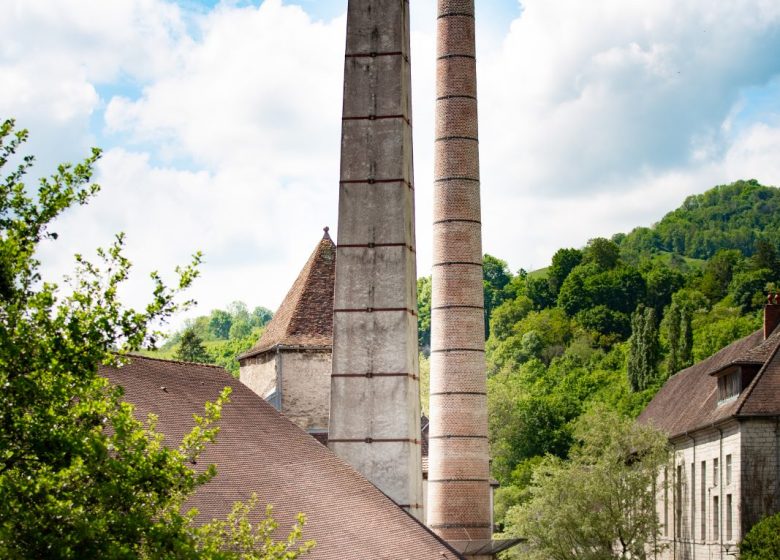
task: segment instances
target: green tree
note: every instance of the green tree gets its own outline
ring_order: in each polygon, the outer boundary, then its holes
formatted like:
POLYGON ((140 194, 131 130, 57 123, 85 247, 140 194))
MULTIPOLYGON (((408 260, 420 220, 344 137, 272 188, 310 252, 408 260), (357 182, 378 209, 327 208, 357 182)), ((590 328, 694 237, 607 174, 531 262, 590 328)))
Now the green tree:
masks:
POLYGON ((431 318, 431 276, 423 277, 417 279, 417 294, 418 316, 418 342, 420 351, 426 356, 430 356, 431 318))
POLYGON ((232 325, 233 318, 230 313, 219 309, 213 310, 209 318, 209 331, 212 336, 218 339, 229 339, 230 332, 230 328, 232 325))
POLYGON ((572 248, 561 248, 553 256, 551 265, 548 269, 547 274, 548 281, 552 294, 556 297, 565 279, 574 268, 581 263, 583 256, 582 251, 572 248))
POLYGON ((273 312, 265 307, 259 306, 255 307, 251 314, 252 318, 252 327, 263 327, 268 324, 273 317, 273 312))
POLYGON ((633 559, 650 558, 659 550, 656 540, 661 528, 655 509, 655 484, 658 471, 669 461, 666 436, 650 427, 639 425, 602 407, 585 414, 575 424, 574 436, 581 443, 573 447, 569 462, 549 455, 533 472, 530 500, 509 510, 506 516, 508 534, 524 536, 529 539, 531 558, 559 560, 633 559))
POLYGON ((594 238, 589 241, 583 253, 583 262, 588 263, 593 263, 599 268, 603 270, 607 270, 615 267, 619 261, 620 251, 618 245, 613 241, 603 238, 594 238))
POLYGON ((213 361, 204 347, 202 339, 197 335, 193 329, 188 329, 182 334, 180 343, 175 355, 175 359, 187 362, 202 363, 212 363, 213 361))
POLYGON ((752 527, 740 544, 739 551, 741 560, 777 560, 780 556, 780 512, 761 520, 752 527))
MULTIPOLYGON (((177 295, 195 279, 200 255, 196 255, 191 265, 180 269, 177 287, 170 289, 155 272, 153 299, 141 312, 125 308, 118 299, 119 286, 127 278, 130 264, 122 253, 124 237, 120 234, 110 248, 98 251, 100 266, 79 257, 66 295, 43 277, 34 254, 42 240, 55 240, 52 221, 71 205, 86 203, 99 189, 90 182, 99 151, 94 149, 91 157, 79 165, 61 165, 51 177, 42 179, 33 198, 21 180, 34 163, 31 156, 24 157, 3 181, 0 190, 0 395, 0 558, 107 559, 158 558, 238 558, 224 538, 205 539, 203 530, 194 528, 194 514, 181 512, 185 500, 196 488, 214 476, 214 466, 196 473, 191 466, 205 445, 216 437, 221 408, 229 397, 227 388, 214 403, 206 403, 204 415, 195 417, 193 429, 175 449, 163 446, 163 436, 155 431, 155 418, 145 423, 135 419, 132 406, 121 401, 122 392, 97 373, 100 365, 120 365, 124 354, 154 343, 158 335, 149 328, 178 310, 177 295)), ((26 131, 15 131, 13 120, 0 125, 0 167, 5 168, 27 137, 26 131)), ((240 558, 269 558, 249 552, 240 558)))
POLYGON ((506 262, 486 253, 483 258, 483 281, 484 303, 485 339, 487 339, 490 333, 490 320, 493 310, 500 305, 507 297, 505 289, 511 280, 512 276, 506 262))
POLYGON ((643 391, 656 381, 657 366, 660 356, 660 350, 658 340, 658 328, 654 308, 640 306, 632 316, 631 324, 632 328, 632 333, 629 339, 629 349, 627 359, 627 374, 629 383, 633 391, 643 391))

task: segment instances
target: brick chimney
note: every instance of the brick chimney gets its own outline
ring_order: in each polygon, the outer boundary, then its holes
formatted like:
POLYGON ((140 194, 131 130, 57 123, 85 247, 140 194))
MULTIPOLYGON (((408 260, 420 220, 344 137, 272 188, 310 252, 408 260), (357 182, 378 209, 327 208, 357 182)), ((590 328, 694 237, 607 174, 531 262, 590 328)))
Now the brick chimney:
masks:
POLYGON ((764 339, 768 338, 776 328, 780 322, 780 294, 776 293, 770 293, 767 297, 767 303, 764 309, 764 339))
MULTIPOLYGON (((431 529, 450 543, 489 542, 492 534, 491 516, 484 334, 480 194, 474 18, 474 0, 439 0, 437 24, 437 79, 434 203, 430 391, 429 474, 428 485, 428 522, 431 529)), ((476 550, 478 546, 462 546, 462 550, 476 550)))

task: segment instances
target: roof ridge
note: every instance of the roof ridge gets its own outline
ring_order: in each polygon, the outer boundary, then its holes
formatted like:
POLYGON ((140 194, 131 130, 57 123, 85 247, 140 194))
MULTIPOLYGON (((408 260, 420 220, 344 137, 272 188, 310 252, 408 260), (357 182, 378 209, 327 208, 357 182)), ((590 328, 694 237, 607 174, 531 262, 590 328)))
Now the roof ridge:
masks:
POLYGON ((116 356, 127 356, 133 359, 137 359, 139 358, 147 360, 169 363, 172 363, 188 365, 201 366, 216 369, 227 372, 227 371, 224 367, 214 364, 210 364, 198 362, 191 362, 182 360, 148 356, 130 352, 126 354, 121 354, 117 352, 116 356))
MULTIPOLYGON (((262 335, 252 348, 238 356, 238 360, 252 357, 278 346, 291 344, 290 338, 307 338, 316 340, 325 336, 332 336, 332 325, 324 325, 318 320, 307 320, 306 310, 321 316, 324 299, 316 297, 317 288, 328 288, 332 291, 332 279, 327 278, 335 273, 334 265, 320 264, 325 261, 325 250, 333 251, 332 256, 335 263, 335 245, 327 234, 320 239, 301 270, 262 335), (302 333, 296 327, 302 324, 307 325, 311 330, 302 329, 302 333), (308 304, 302 307, 304 300, 308 304)), ((331 312, 333 294, 329 294, 331 312)), ((305 341, 298 340, 297 345, 305 345, 305 341)))
POLYGON ((778 339, 773 350, 760 369, 748 387, 740 397, 740 401, 733 415, 736 416, 740 414, 747 401, 752 394, 755 387, 761 379, 780 349, 780 339, 778 339))

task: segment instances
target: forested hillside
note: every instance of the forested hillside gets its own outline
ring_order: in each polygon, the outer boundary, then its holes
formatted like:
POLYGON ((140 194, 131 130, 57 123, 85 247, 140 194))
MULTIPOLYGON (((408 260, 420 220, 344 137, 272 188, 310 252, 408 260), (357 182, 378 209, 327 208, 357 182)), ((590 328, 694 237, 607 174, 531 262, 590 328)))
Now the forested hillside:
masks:
POLYGON ((239 365, 235 357, 250 349, 257 342, 273 315, 271 311, 263 307, 256 307, 250 312, 244 302, 236 301, 227 306, 226 310, 218 309, 212 310, 210 314, 196 317, 187 321, 182 329, 172 334, 161 348, 156 351, 142 353, 157 357, 220 365, 231 372, 234 376, 238 376, 239 365))
MULTIPOLYGON (((559 248, 547 269, 529 274, 524 269, 513 275, 503 260, 485 254, 484 273, 490 427, 494 476, 502 483, 497 496, 497 519, 500 523, 507 508, 524 499, 532 467, 547 453, 565 458, 572 443, 573 421, 598 402, 628 416, 636 416, 670 375, 758 328, 765 295, 780 279, 778 248, 780 237, 780 190, 741 180, 690 198, 652 227, 639 227, 629 233, 593 239, 583 248, 559 248)), ((419 280, 420 347, 427 352, 430 338, 430 280, 419 280)))
MULTIPOLYGON (((502 483, 497 495, 497 519, 500 523, 506 510, 524 499, 532 468, 546 453, 565 458, 570 450, 574 421, 595 405, 604 405, 626 416, 636 416, 670 375, 760 327, 765 293, 780 284, 780 190, 743 180, 691 197, 652 227, 639 227, 628 233, 590 240, 584 248, 559 248, 548 268, 539 271, 511 273, 505 261, 486 254, 484 258, 485 320, 493 475, 502 483)), ((188 322, 183 330, 173 335, 158 356, 221 364, 237 375, 236 356, 256 343, 272 313, 261 307, 250 312, 245 304, 236 301, 225 310, 217 310, 188 322)), ((423 395, 427 386, 431 296, 430 276, 418 279, 419 334, 423 395)))

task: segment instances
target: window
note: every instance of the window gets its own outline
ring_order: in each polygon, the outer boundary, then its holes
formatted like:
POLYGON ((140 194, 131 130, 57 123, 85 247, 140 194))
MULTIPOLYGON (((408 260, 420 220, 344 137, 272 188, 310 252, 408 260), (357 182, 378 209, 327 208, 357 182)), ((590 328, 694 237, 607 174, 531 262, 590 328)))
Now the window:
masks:
POLYGON ((723 376, 718 379, 719 403, 735 397, 738 396, 741 390, 741 373, 739 370, 723 376))
POLYGON ((719 482, 718 483, 719 471, 719 461, 716 457, 713 461, 713 486, 718 486, 719 482))
POLYGON ((726 540, 731 541, 733 537, 732 532, 732 495, 727 493, 726 500, 726 540))
POLYGON ((703 542, 706 538, 706 461, 701 461, 700 484, 700 501, 701 505, 700 518, 701 518, 700 525, 701 539, 703 542))
POLYGON ((675 534, 675 538, 680 538, 682 534, 682 483, 683 469, 682 465, 677 465, 677 477, 675 487, 675 523, 676 527, 675 534))
POLYGON ((664 489, 663 512, 663 532, 664 536, 668 536, 668 493, 669 487, 668 472, 668 468, 664 466, 664 489))
POLYGON ((732 454, 731 456, 730 454, 726 456, 726 484, 730 486, 732 479, 732 454))
POLYGON ((691 480, 690 489, 690 531, 691 539, 695 541, 695 514, 696 502, 695 498, 696 480, 695 463, 690 463, 690 482, 691 480))
POLYGON ((714 495, 713 500, 713 507, 712 511, 713 517, 713 540, 719 540, 720 535, 719 534, 720 531, 719 526, 720 513, 719 510, 719 497, 714 495))

